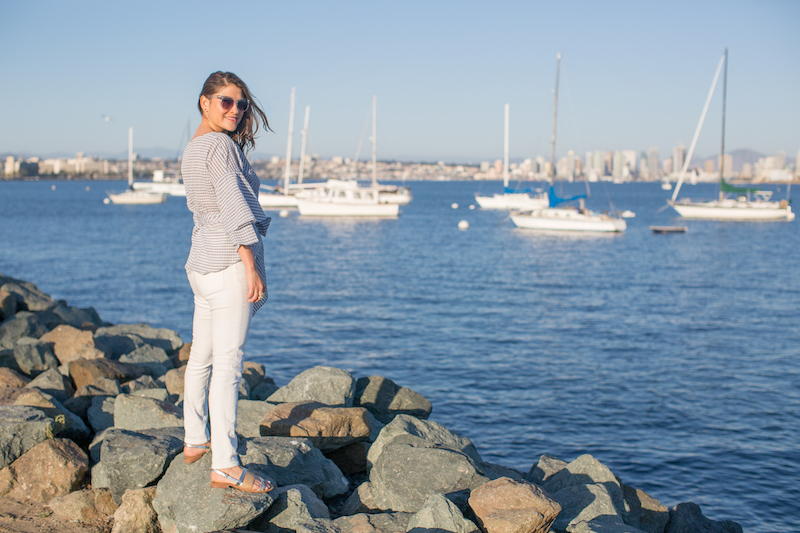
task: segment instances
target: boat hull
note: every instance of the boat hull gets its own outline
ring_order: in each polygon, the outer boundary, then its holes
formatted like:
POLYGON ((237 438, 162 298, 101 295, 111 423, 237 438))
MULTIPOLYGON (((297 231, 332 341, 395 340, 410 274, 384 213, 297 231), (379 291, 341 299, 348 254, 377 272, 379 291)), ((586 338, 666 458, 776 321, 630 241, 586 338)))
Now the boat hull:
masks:
POLYGON ((745 202, 734 200, 722 200, 724 201, 692 202, 670 202, 671 205, 683 218, 740 221, 777 220, 793 220, 795 216, 790 205, 777 202, 745 202))
POLYGON ((146 191, 128 191, 118 194, 108 193, 108 197, 113 204, 131 205, 158 204, 165 202, 167 194, 161 193, 157 193, 146 191))
POLYGON ((548 208, 528 213, 522 213, 510 216, 513 222, 518 228, 540 230, 588 232, 622 232, 626 230, 627 224, 623 219, 590 213, 583 213, 575 209, 548 208))
POLYGON ((184 197, 186 196, 185 185, 181 183, 157 182, 133 182, 132 187, 135 191, 150 192, 168 194, 166 195, 184 197))
POLYGON ((549 203, 547 195, 536 197, 532 197, 526 193, 511 193, 509 194, 495 194, 492 196, 483 196, 475 195, 476 202, 483 209, 511 210, 512 209, 524 211, 539 209, 547 207, 549 203))
POLYGON ((297 207, 301 216, 344 217, 370 217, 393 218, 399 216, 399 204, 374 203, 370 204, 338 203, 302 199, 297 199, 297 207))
POLYGON ((263 209, 297 208, 298 201, 294 194, 290 194, 286 195, 282 194, 272 194, 260 192, 259 191, 258 200, 263 209))

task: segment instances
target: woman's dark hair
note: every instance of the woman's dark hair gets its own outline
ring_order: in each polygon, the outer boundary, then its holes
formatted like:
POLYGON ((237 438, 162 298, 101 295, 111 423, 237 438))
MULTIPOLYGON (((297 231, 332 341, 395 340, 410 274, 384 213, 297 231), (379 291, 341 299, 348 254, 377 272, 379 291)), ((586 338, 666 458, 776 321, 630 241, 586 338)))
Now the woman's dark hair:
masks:
MULTIPOLYGON (((259 128, 260 121, 267 131, 271 131, 265 114, 256 102, 245 83, 237 76, 230 72, 217 71, 211 74, 204 83, 200 96, 211 97, 224 87, 230 85, 234 85, 243 91, 244 98, 248 100, 249 104, 235 132, 227 132, 243 152, 247 152, 255 147, 255 135, 259 128)), ((198 108, 202 114, 202 108, 198 98, 198 108)))

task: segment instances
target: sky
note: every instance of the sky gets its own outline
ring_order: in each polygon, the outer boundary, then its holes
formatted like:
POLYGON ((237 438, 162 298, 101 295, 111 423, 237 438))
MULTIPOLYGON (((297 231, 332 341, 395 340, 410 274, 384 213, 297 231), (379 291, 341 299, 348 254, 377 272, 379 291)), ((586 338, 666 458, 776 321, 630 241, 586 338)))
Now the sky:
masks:
MULTIPOLYGON (((378 96, 378 155, 381 160, 473 162, 503 158, 503 105, 510 104, 510 153, 512 161, 542 155, 549 159, 557 52, 561 52, 557 153, 631 149, 641 151, 657 146, 663 159, 681 142, 689 147, 720 56, 729 47, 726 149, 748 148, 769 155, 783 149, 792 158, 800 148, 800 1, 547 1, 364 1, 319 2, 237 1, 58 1, 0 2, 0 154, 126 156, 128 128, 134 127, 134 150, 142 154, 178 155, 189 123, 192 132, 201 122, 196 101, 205 78, 215 70, 233 71, 246 82, 269 118, 273 133, 261 132, 251 158, 286 154, 290 91, 296 86, 293 155, 298 158, 304 109, 310 105, 309 152, 324 157, 355 157, 374 94, 378 96)), ((694 154, 709 157, 720 151, 721 83, 716 91, 694 154)), ((368 130, 360 158, 371 157, 368 130)))

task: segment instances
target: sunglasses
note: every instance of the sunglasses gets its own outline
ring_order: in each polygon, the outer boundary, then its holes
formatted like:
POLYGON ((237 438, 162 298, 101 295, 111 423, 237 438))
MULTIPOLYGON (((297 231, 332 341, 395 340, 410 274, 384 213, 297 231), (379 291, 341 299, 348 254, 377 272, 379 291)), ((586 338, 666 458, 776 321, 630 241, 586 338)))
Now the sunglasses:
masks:
POLYGON ((249 106, 248 100, 242 99, 235 101, 231 97, 219 95, 215 95, 210 98, 218 98, 224 111, 230 111, 235 103, 238 109, 238 110, 243 112, 247 110, 249 106))

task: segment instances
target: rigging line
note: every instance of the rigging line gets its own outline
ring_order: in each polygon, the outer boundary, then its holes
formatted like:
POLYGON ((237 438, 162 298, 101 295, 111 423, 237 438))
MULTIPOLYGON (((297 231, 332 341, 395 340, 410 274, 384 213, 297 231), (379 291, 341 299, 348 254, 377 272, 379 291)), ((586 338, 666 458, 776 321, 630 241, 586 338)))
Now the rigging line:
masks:
POLYGON ((364 139, 371 117, 372 112, 370 106, 370 110, 367 115, 359 142, 354 161, 357 168, 357 164, 363 144, 364 139))
POLYGON ((571 98, 571 94, 569 89, 568 80, 566 74, 566 69, 563 69, 564 71, 562 75, 564 79, 564 86, 566 93, 567 99, 567 103, 572 121, 576 139, 577 146, 581 146, 580 138, 578 132, 576 117, 573 108, 571 98))

